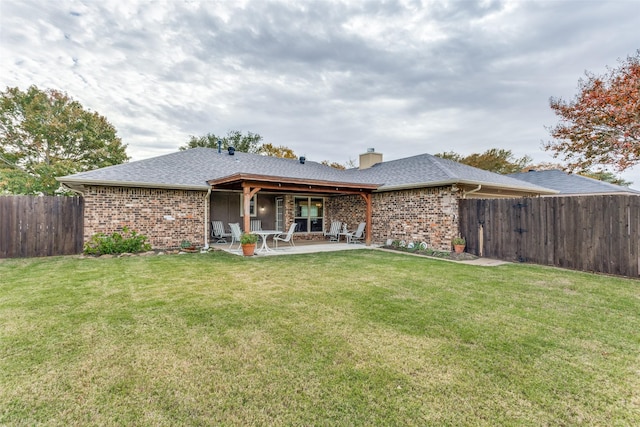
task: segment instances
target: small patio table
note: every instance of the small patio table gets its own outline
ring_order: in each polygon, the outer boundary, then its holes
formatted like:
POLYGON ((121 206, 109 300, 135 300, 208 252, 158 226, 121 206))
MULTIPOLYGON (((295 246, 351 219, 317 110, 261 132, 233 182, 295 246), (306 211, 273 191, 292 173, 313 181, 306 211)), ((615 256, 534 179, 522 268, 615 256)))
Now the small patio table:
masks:
POLYGON ((339 234, 338 232, 338 237, 337 242, 341 242, 340 241, 341 236, 344 236, 348 243, 349 239, 349 238, 352 233, 350 232, 340 232, 339 234))
POLYGON ((262 244, 258 250, 256 252, 260 253, 265 252, 272 252, 273 250, 267 246, 267 240, 270 235, 277 235, 282 233, 282 231, 276 230, 255 230, 257 231, 253 231, 250 233, 256 234, 260 236, 262 240, 262 244))

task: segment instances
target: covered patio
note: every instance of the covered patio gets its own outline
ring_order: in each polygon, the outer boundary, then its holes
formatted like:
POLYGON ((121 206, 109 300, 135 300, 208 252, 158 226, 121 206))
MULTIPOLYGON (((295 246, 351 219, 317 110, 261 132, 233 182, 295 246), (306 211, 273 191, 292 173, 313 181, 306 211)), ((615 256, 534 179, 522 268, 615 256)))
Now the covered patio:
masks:
MULTIPOLYGON (((362 198, 366 206, 363 221, 366 225, 364 242, 367 246, 371 245, 372 237, 372 193, 380 184, 369 184, 345 182, 325 181, 309 179, 288 178, 240 173, 213 180, 208 181, 213 193, 217 191, 233 191, 242 194, 243 206, 241 206, 242 214, 241 218, 243 230, 250 230, 252 214, 256 207, 251 205, 253 198, 262 191, 268 194, 299 195, 314 195, 319 197, 328 196, 358 196, 362 198)), ((293 221, 298 222, 293 212, 284 215, 281 231, 285 232, 293 221)), ((325 232, 324 223, 321 229, 314 231, 325 232)), ((311 230, 307 229, 302 231, 308 232, 311 230)), ((329 246, 337 246, 337 243, 329 246)))

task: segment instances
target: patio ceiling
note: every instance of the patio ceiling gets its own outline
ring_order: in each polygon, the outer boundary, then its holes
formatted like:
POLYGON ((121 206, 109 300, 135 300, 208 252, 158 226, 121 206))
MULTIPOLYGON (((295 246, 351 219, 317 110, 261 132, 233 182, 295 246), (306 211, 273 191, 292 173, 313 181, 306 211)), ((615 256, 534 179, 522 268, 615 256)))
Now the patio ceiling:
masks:
POLYGON ((282 192, 296 192, 332 194, 357 194, 370 193, 382 184, 373 184, 327 181, 270 176, 240 173, 217 179, 208 181, 209 185, 214 189, 235 190, 242 190, 246 187, 259 188, 263 190, 272 190, 282 192))

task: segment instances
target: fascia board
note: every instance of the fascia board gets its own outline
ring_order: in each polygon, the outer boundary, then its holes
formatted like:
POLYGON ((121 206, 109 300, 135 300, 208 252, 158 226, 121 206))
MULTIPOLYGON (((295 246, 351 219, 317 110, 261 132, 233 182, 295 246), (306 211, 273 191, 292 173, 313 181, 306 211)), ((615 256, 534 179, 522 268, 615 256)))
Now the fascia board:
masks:
POLYGON ((493 188, 498 188, 500 189, 543 194, 557 194, 559 191, 541 187, 513 186, 487 182, 467 180, 456 179, 454 180, 432 181, 429 182, 404 184, 391 186, 385 186, 374 191, 375 192, 384 192, 408 189, 425 188, 432 187, 447 186, 456 184, 460 184, 476 186, 481 185, 493 188))
POLYGON ((68 179, 56 178, 56 180, 64 184, 81 184, 85 186, 99 186, 122 187, 129 187, 152 188, 165 189, 188 190, 206 191, 211 187, 207 185, 198 186, 185 184, 169 184, 145 182, 121 181, 99 180, 68 179))

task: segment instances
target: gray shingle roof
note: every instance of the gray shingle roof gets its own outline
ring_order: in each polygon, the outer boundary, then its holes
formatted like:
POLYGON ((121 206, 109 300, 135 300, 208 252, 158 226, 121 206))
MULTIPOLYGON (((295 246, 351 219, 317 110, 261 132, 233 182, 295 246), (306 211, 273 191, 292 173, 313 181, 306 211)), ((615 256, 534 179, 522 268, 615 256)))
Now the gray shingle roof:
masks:
POLYGON ((199 189, 205 190, 209 188, 207 181, 222 178, 239 173, 269 176, 275 180, 290 178, 330 182, 342 182, 354 184, 381 184, 380 190, 390 190, 396 188, 424 187, 460 183, 491 186, 536 192, 549 193, 549 189, 426 154, 377 164, 370 168, 362 170, 356 169, 340 170, 311 161, 302 164, 296 159, 288 159, 237 152, 232 156, 225 151, 218 153, 216 149, 202 148, 195 148, 147 159, 94 170, 58 178, 60 182, 71 184, 121 185, 170 188, 199 189))
MULTIPOLYGON (((216 149, 204 148, 194 148, 161 156, 75 174, 59 178, 60 182, 93 183, 119 183, 123 185, 135 185, 171 187, 178 188, 209 189, 208 181, 240 173, 264 175, 275 177, 307 179, 322 181, 345 181, 345 172, 308 160, 303 165, 296 159, 288 159, 244 153, 236 151, 233 156, 224 151, 220 154, 216 149)), ((355 179, 355 183, 369 183, 365 181, 355 179)))
POLYGON ((559 191, 559 194, 604 194, 621 193, 636 194, 640 195, 639 191, 586 177, 580 175, 570 174, 560 170, 546 170, 542 171, 532 171, 521 173, 511 174, 508 176, 533 184, 543 186, 559 191))
POLYGON ((377 164, 368 169, 355 172, 365 176, 373 182, 384 183, 380 190, 388 190, 396 188, 427 186, 432 186, 438 183, 447 184, 460 183, 526 190, 548 193, 549 189, 537 185, 527 184, 504 175, 494 173, 428 154, 423 154, 377 164))

